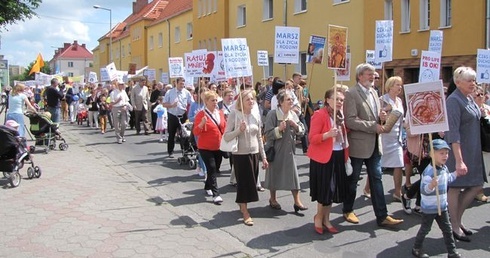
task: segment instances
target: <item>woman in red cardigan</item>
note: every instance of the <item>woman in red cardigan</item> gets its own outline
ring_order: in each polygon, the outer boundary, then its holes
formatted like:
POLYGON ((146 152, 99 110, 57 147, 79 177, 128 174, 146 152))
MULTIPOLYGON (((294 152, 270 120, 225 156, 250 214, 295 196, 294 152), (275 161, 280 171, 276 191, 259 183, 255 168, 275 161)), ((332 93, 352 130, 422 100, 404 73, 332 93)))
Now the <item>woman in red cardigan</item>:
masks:
POLYGON ((226 127, 226 121, 223 112, 217 108, 218 96, 216 92, 212 91, 208 91, 204 93, 203 92, 204 98, 205 109, 200 111, 195 118, 193 130, 194 135, 198 137, 197 147, 207 170, 207 177, 204 188, 208 196, 212 196, 214 204, 220 205, 223 201, 219 194, 218 189, 216 175, 222 161, 222 154, 219 148, 222 135, 226 127))
POLYGON ((330 212, 332 203, 342 203, 347 190, 346 179, 346 172, 345 163, 348 157, 348 147, 346 129, 343 120, 342 110, 344 98, 344 94, 338 90, 334 99, 334 89, 330 89, 325 94, 325 107, 315 112, 311 119, 311 124, 308 137, 310 143, 307 154, 310 159, 310 194, 312 201, 317 201, 317 212, 314 218, 314 223, 315 231, 319 234, 323 234, 323 226, 332 234, 339 232, 330 222, 330 212), (334 122, 333 115, 333 108, 336 104, 336 126, 331 126, 334 122))

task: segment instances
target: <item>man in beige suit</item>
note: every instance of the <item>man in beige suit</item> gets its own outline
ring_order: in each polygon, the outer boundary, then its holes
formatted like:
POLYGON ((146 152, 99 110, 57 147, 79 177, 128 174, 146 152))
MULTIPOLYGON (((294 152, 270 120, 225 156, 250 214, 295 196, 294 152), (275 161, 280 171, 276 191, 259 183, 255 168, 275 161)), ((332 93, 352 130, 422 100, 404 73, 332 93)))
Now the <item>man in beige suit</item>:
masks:
POLYGON ((357 84, 349 89, 345 94, 344 113, 346 126, 350 129, 348 135, 349 147, 349 151, 353 172, 347 179, 348 189, 348 193, 343 205, 344 218, 351 223, 357 224, 359 221, 353 210, 354 201, 356 197, 357 183, 363 162, 366 166, 370 186, 372 203, 378 225, 385 226, 400 224, 404 221, 395 219, 388 215, 382 181, 382 174, 380 160, 382 153, 380 134, 384 132, 384 127, 379 123, 385 121, 386 117, 386 113, 381 110, 381 106, 376 92, 373 88, 375 76, 375 68, 369 64, 359 64, 356 69, 356 78, 357 84))
POLYGON ((136 84, 131 91, 130 97, 135 116, 134 118, 135 124, 136 134, 139 135, 141 130, 141 122, 143 122, 144 132, 147 136, 150 128, 149 123, 147 117, 148 106, 150 97, 148 89, 146 85, 146 79, 142 79, 136 84))

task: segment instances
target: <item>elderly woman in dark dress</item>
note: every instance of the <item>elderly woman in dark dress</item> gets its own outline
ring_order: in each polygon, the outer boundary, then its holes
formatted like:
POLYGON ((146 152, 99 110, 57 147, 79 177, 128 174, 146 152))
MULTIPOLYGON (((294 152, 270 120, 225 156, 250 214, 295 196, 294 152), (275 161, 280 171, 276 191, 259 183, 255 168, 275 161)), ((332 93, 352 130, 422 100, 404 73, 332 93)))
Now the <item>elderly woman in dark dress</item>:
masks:
POLYGON ((465 174, 465 176, 459 177, 449 185, 448 194, 448 210, 450 215, 450 219, 455 239, 468 242, 471 240, 467 237, 473 233, 464 227, 462 220, 462 216, 465 210, 470 204, 475 197, 481 190, 486 177, 481 147, 480 132, 480 126, 479 121, 481 117, 481 113, 479 108, 471 95, 477 86, 475 82, 476 76, 475 71, 469 67, 460 67, 455 70, 453 77, 457 88, 446 100, 448 117, 449 129, 445 134, 445 139, 452 147, 447 163, 449 171, 456 171, 460 174, 465 174))
POLYGON ((293 105, 293 98, 290 92, 286 91, 281 91, 277 94, 278 106, 277 110, 271 110, 267 115, 265 122, 265 127, 264 131, 267 140, 265 150, 274 145, 275 152, 275 156, 273 161, 269 163, 269 167, 266 172, 264 187, 270 190, 270 198, 269 203, 271 208, 281 210, 281 206, 277 201, 276 190, 289 190, 292 192, 294 203, 293 207, 296 212, 307 209, 301 202, 299 195, 300 186, 297 168, 294 157, 295 147, 295 141, 296 135, 303 135, 305 131, 304 125, 300 122, 298 117, 292 109, 293 105))

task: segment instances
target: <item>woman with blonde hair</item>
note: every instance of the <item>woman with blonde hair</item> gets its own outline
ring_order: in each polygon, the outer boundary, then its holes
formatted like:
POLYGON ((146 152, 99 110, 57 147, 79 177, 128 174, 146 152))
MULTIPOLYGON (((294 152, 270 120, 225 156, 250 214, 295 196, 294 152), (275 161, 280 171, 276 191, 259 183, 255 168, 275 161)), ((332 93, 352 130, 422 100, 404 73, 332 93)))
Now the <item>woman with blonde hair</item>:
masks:
POLYGON ((8 109, 6 115, 6 120, 12 120, 16 121, 19 125, 17 129, 19 136, 23 137, 25 136, 24 111, 24 105, 27 106, 28 110, 33 111, 31 112, 36 112, 36 110, 31 104, 27 97, 24 93, 26 87, 24 84, 18 83, 13 88, 9 95, 8 102, 8 109))
POLYGON ((237 137, 238 141, 238 151, 232 154, 232 158, 234 166, 237 185, 237 189, 236 202, 239 206, 243 216, 243 221, 246 226, 253 226, 253 221, 247 209, 247 203, 258 201, 257 183, 259 175, 259 161, 262 161, 262 168, 266 169, 268 165, 261 136, 261 128, 260 115, 252 111, 255 101, 255 94, 254 90, 250 89, 241 92, 235 104, 235 109, 232 109, 228 119, 224 136, 224 140, 230 141, 237 137))

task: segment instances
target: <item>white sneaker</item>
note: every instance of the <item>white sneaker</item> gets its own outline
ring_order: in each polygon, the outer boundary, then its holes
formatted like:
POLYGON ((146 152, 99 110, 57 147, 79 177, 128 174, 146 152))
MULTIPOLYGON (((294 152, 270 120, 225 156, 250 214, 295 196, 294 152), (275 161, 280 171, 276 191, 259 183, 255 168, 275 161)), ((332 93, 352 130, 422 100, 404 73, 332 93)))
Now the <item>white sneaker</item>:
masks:
POLYGON ((197 174, 201 174, 202 173, 202 169, 198 166, 196 168, 196 172, 197 174))
POLYGON ((118 139, 117 142, 118 144, 122 144, 123 140, 122 142, 122 139, 118 139))
POLYGON ((206 195, 209 196, 213 196, 213 194, 211 190, 206 190, 206 195))
POLYGON ((218 196, 213 199, 214 204, 220 205, 223 201, 224 200, 220 197, 222 196, 218 196))
POLYGON ((122 141, 122 142, 126 142, 126 140, 123 136, 122 141))
POLYGON ((162 137, 161 139, 160 137, 159 142, 163 142, 164 141, 162 137))
POLYGON ((203 177, 206 176, 207 173, 204 171, 200 171, 199 174, 199 176, 203 177))

